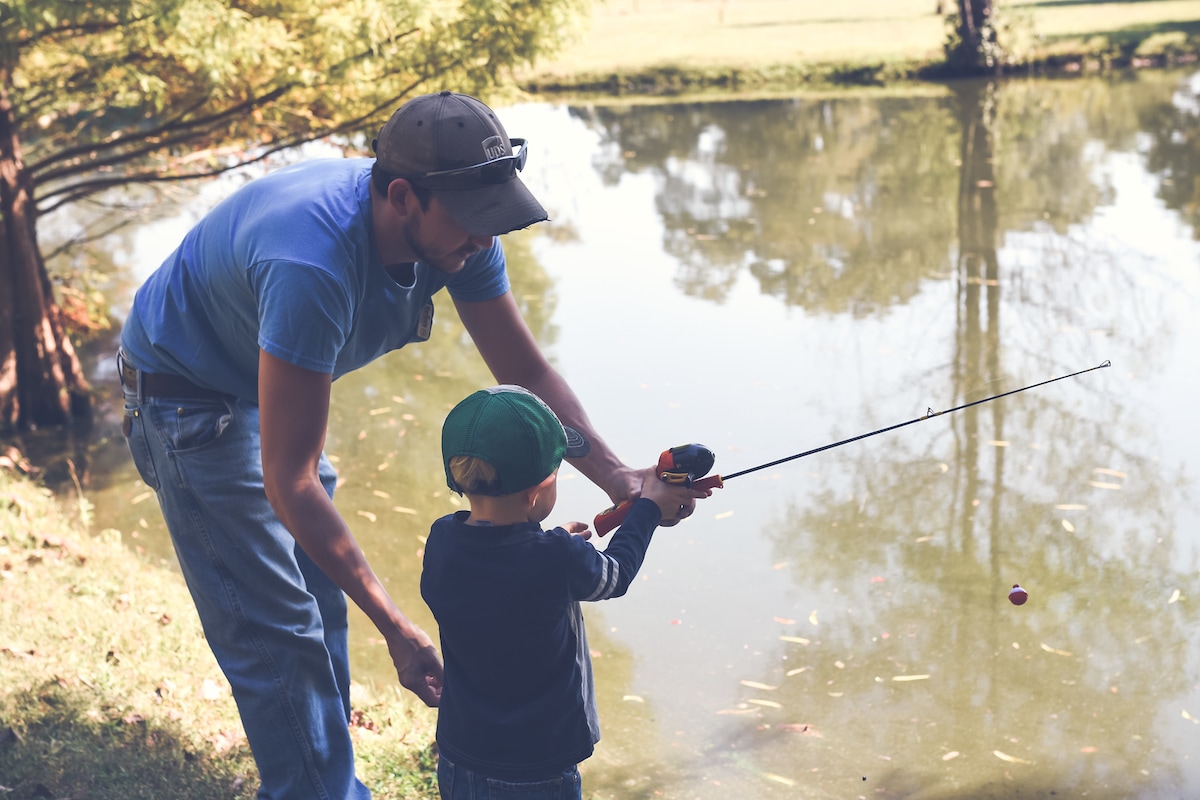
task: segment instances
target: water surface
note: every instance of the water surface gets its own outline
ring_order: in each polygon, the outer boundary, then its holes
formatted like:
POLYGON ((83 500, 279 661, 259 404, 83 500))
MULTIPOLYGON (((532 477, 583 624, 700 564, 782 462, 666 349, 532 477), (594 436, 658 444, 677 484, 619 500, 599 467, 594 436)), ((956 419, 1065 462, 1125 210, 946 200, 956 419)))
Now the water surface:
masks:
MULTIPOLYGON (((1111 366, 732 479, 684 525, 659 532, 629 596, 587 608, 605 739, 584 767, 585 793, 598 798, 997 798, 1026 797, 1174 798, 1200 796, 1200 660, 1198 550, 1200 343, 1200 79, 1189 73, 1147 73, 1108 79, 956 85, 917 97, 858 96, 620 107, 517 106, 502 113, 510 133, 532 141, 526 179, 550 211, 553 222, 506 238, 514 289, 541 344, 581 396, 603 435, 628 463, 650 465, 665 447, 697 441, 717 452, 716 472, 733 472, 1110 361, 1111 366), (1006 601, 1015 582, 1031 595, 1021 608, 1006 601)), ((447 303, 441 303, 432 341, 397 353, 337 383, 327 447, 343 476, 336 501, 400 605, 431 632, 436 629, 418 594, 421 545, 430 520, 458 506, 444 486, 438 453, 439 423, 456 400, 491 381, 447 303)), ((154 500, 138 482, 117 439, 94 444, 89 478, 98 526, 120 529, 128 542, 170 562, 170 550, 154 500)), ((233 184, 212 184, 179 216, 125 231, 109 240, 117 308, 193 219, 233 184)), ((356 679, 383 685, 394 680, 384 646, 360 614, 351 621, 356 679)), ((552 522, 591 518, 608 500, 568 467, 552 522)), ((98 361, 94 380, 111 382, 112 364, 98 361)))

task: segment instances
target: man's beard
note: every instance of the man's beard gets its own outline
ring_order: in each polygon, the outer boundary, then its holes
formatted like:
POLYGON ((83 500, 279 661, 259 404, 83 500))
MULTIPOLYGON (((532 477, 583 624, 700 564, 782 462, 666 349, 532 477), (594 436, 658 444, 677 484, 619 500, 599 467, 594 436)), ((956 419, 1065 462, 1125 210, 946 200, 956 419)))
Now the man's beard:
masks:
POLYGON ((409 248, 417 257, 418 261, 425 263, 447 274, 454 274, 462 270, 467 258, 477 252, 478 248, 469 243, 441 256, 436 256, 419 242, 420 229, 414 226, 406 229, 405 234, 406 242, 409 248))

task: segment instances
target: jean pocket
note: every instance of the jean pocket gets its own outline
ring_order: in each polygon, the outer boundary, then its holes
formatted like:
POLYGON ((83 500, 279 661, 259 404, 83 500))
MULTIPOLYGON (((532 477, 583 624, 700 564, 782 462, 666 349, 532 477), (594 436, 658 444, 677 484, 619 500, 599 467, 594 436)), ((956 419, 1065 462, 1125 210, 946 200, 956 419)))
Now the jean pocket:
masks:
POLYGON ((165 444, 169 453, 179 454, 197 450, 206 447, 217 440, 233 420, 233 411, 229 403, 221 400, 211 400, 176 406, 165 415, 160 429, 166 439, 165 444))
POLYGON ((563 795, 563 779, 561 776, 544 780, 529 782, 510 782, 491 778, 487 778, 488 800, 560 800, 563 795))
POLYGON ((139 409, 126 404, 122 426, 122 430, 125 436, 135 468, 145 484, 157 493, 160 487, 160 483, 148 442, 145 422, 139 409))

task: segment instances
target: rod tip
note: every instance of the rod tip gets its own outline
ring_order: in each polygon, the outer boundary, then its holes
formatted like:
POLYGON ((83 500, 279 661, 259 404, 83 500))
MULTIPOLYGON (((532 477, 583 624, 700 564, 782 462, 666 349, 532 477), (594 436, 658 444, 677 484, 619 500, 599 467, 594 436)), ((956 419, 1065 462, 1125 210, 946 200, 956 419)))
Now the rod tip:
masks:
POLYGON ((1111 365, 1111 361, 1107 359, 1103 362, 1098 366, 1102 368, 1110 367, 1111 365))

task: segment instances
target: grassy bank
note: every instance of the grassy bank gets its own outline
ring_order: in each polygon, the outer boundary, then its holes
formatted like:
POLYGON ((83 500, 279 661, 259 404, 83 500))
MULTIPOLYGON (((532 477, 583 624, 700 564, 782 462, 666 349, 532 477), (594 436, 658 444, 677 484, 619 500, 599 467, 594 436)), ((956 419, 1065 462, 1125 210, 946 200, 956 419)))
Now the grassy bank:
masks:
MULTIPOLYGON (((255 796, 258 780, 229 689, 205 643, 193 607, 179 574, 168 566, 149 562, 123 545, 116 530, 92 536, 84 530, 75 505, 60 505, 48 492, 0 468, 0 796, 8 800, 67 798, 74 800, 206 800, 255 796)), ((434 713, 392 690, 375 694, 356 686, 354 726, 360 777, 383 799, 436 797, 431 746, 434 713)))
MULTIPOLYGON (((522 86, 532 93, 608 94, 676 94, 699 90, 759 91, 847 85, 887 85, 948 77, 942 55, 948 27, 936 0, 860 0, 851 4, 832 4, 818 0, 608 0, 594 5, 590 20, 561 57, 521 76, 522 86)), ((997 4, 1001 39, 1012 50, 1008 73, 1093 71, 1107 68, 1159 66, 1195 58, 1200 51, 1200 0, 1013 0, 997 4)), ((941 7, 948 13, 956 8, 955 0, 944 0, 941 7)))

